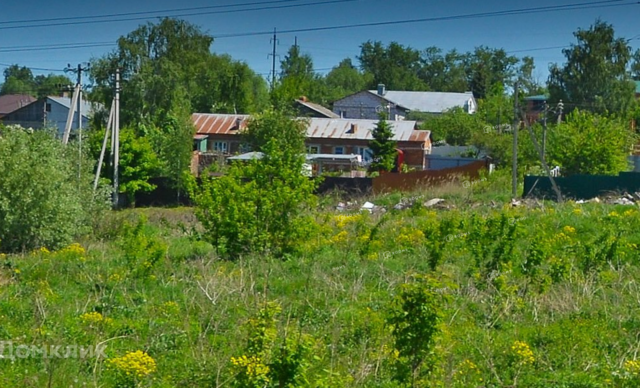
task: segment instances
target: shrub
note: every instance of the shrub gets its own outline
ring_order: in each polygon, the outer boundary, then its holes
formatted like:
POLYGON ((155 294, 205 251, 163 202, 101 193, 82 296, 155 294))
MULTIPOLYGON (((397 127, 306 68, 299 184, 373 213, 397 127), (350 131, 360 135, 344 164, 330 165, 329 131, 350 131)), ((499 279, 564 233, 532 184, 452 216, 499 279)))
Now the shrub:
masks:
POLYGON ((26 251, 41 247, 56 249, 72 242, 73 238, 89 232, 94 221, 102 210, 106 209, 108 202, 108 194, 104 190, 95 195, 92 189, 92 165, 85 160, 79 160, 77 147, 65 146, 48 131, 33 131, 13 126, 2 129, 0 136, 0 221, 0 250, 9 252, 26 251))
POLYGON ((299 121, 290 119, 280 112, 268 112, 250 121, 247 133, 255 142, 246 142, 264 153, 263 159, 233 165, 225 176, 218 178, 204 178, 201 187, 193 191, 191 196, 197 205, 196 214, 205 229, 204 237, 216 247, 220 254, 234 258, 246 253, 263 253, 281 256, 297 252, 308 233, 313 221, 304 215, 304 210, 315 203, 314 182, 301 173, 304 160, 304 125, 299 121), (264 134, 271 133, 273 138, 264 134))

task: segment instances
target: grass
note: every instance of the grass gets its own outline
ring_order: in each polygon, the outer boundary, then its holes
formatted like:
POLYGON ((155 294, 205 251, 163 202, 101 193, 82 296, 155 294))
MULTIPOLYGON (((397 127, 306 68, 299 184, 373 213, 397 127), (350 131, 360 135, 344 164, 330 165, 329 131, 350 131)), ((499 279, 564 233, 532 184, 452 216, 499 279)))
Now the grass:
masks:
MULTIPOLYGON (((273 319, 277 349, 291 339, 300 349, 300 338, 309 338, 306 363, 296 372, 306 378, 294 386, 395 387, 393 343, 387 317, 404 284, 414 283, 413 274, 428 274, 443 284, 437 291, 448 297, 431 359, 431 373, 423 373, 417 386, 468 387, 634 387, 640 384, 640 369, 635 367, 640 347, 638 332, 640 213, 637 207, 545 202, 535 206, 511 207, 504 176, 463 187, 453 185, 406 194, 393 193, 368 199, 389 209, 381 214, 337 213, 333 210, 337 198, 325 201, 323 210, 317 214, 318 232, 305 243, 305 255, 285 261, 262 257, 245 257, 235 261, 221 260, 211 245, 198 240, 199 230, 191 209, 141 209, 114 213, 95 235, 70 248, 56 252, 39 251, 1 258, 0 283, 0 340, 28 346, 106 346, 106 359, 38 356, 0 360, 0 386, 5 387, 146 387, 198 387, 245 386, 231 357, 250 356, 248 331, 266 302, 277 302, 282 310, 273 319), (419 204, 434 197, 444 198, 450 209, 425 209, 419 204), (413 208, 394 211, 392 206, 411 197, 420 199, 413 208), (154 364, 145 364, 138 350, 152 358, 154 364), (125 363, 136 356, 139 363, 125 363)), ((7 342, 1 355, 10 355, 7 342)))

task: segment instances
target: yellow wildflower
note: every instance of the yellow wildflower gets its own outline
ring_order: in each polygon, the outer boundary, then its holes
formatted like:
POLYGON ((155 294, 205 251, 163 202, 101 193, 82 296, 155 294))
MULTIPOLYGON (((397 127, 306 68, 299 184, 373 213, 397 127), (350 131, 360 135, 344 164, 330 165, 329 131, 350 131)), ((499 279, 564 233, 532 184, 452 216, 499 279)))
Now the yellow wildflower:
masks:
POLYGON ((248 357, 245 355, 238 357, 232 357, 231 361, 234 366, 242 370, 242 372, 252 379, 258 378, 265 382, 269 381, 268 375, 270 368, 261 361, 263 360, 259 357, 253 356, 248 357))
POLYGON ((514 355, 517 359, 519 364, 526 365, 532 364, 536 361, 533 353, 530 348, 529 345, 524 342, 520 341, 515 341, 511 348, 514 355))
POLYGON ((121 275, 117 273, 114 273, 108 277, 108 281, 111 282, 117 283, 121 281, 123 279, 121 275))
POLYGON ((638 376, 640 373, 640 361, 636 360, 628 360, 624 363, 623 367, 626 372, 635 376, 638 376))
POLYGON ((357 222, 360 218, 360 214, 355 214, 357 215, 337 215, 332 218, 336 222, 336 226, 339 228, 343 228, 349 224, 352 223, 357 222))
POLYGON ((331 238, 331 241, 334 243, 339 243, 344 242, 347 240, 348 236, 348 232, 344 230, 331 238))
POLYGON ((129 376, 140 378, 144 377, 156 371, 157 368, 155 360, 146 353, 139 350, 134 352, 129 352, 123 356, 107 360, 108 367, 116 370, 129 376))
POLYGON ((563 231, 569 234, 571 234, 576 232, 576 229, 573 227, 568 225, 563 228, 563 231))

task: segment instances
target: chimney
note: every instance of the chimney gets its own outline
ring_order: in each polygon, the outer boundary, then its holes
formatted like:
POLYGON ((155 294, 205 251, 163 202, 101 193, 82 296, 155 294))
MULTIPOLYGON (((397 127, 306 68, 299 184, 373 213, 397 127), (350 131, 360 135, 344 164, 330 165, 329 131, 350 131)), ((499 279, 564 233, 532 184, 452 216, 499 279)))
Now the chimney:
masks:
POLYGON ((241 127, 242 122, 242 118, 238 117, 237 117, 235 122, 235 126, 234 129, 240 129, 241 127))
POLYGON ((384 96, 386 93, 385 85, 383 84, 378 84, 377 92, 379 96, 384 96))
POLYGON ((298 99, 303 102, 308 102, 308 100, 306 96, 302 96, 298 99))
POLYGON ((351 122, 350 127, 347 131, 348 134, 354 134, 356 132, 357 128, 357 124, 352 123, 351 122))

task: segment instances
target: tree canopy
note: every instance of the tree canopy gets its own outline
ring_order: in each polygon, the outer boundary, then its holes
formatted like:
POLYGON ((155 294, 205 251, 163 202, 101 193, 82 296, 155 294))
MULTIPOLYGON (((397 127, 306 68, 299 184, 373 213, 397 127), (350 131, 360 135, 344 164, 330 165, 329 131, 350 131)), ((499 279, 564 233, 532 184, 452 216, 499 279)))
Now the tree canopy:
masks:
POLYGON ((597 112, 626 112, 632 108, 634 101, 633 84, 630 80, 628 69, 631 63, 631 49, 626 38, 616 37, 613 26, 598 19, 588 30, 580 29, 574 34, 578 42, 563 50, 566 60, 565 64, 561 66, 555 64, 551 66, 549 80, 549 91, 551 95, 551 101, 556 102, 562 99, 568 109, 579 107, 597 112))
POLYGON ((56 95, 71 85, 71 81, 66 76, 50 74, 45 76, 43 75, 34 76, 31 69, 14 64, 5 69, 3 73, 4 77, 4 82, 0 90, 0 95, 15 94, 25 94, 40 98, 52 95, 56 95))

